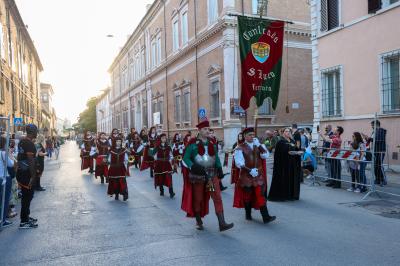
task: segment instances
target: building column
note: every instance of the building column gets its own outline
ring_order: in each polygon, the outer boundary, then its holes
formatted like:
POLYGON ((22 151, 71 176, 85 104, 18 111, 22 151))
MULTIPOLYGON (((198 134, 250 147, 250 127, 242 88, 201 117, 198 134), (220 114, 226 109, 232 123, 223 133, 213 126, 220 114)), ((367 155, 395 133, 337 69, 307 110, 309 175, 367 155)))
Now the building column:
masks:
POLYGON ((224 13, 232 11, 235 11, 235 0, 223 0, 223 9, 224 13))
POLYGON ((226 148, 230 149, 237 140, 237 136, 241 129, 241 123, 239 118, 231 117, 230 110, 230 104, 231 98, 239 98, 238 89, 238 69, 237 58, 238 54, 237 45, 237 37, 235 32, 237 28, 233 27, 228 27, 223 33, 223 51, 224 65, 223 69, 224 73, 224 93, 225 97, 223 101, 223 111, 225 116, 225 120, 223 120, 224 136, 224 143, 226 148))
POLYGON ((318 31, 318 4, 316 0, 311 0, 311 27, 312 37, 311 42, 312 40, 312 64, 313 86, 313 107, 314 111, 313 130, 313 134, 312 138, 315 140, 319 140, 319 136, 316 128, 320 125, 321 113, 320 88, 320 75, 319 62, 318 41, 317 37, 318 31))

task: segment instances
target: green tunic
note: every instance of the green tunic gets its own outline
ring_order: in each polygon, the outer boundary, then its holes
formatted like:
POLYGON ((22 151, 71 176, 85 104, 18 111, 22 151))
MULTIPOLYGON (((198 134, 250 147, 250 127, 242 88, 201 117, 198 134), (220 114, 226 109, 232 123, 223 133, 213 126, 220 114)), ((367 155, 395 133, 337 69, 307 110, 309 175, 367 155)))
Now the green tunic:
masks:
MULTIPOLYGON (((199 152, 198 151, 198 145, 195 143, 193 143, 186 147, 184 156, 183 157, 183 161, 188 168, 191 168, 193 164, 193 161, 196 156, 199 152)), ((214 143, 215 157, 215 168, 220 168, 223 166, 222 165, 219 158, 216 145, 214 143)), ((202 143, 206 148, 208 145, 208 141, 202 143)))

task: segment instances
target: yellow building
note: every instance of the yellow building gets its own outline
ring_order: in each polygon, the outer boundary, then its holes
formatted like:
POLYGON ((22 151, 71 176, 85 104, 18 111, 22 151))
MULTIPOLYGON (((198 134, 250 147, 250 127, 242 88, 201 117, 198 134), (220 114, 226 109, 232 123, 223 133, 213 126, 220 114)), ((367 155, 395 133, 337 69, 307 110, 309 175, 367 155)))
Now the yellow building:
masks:
POLYGON ((13 119, 18 117, 22 118, 24 123, 32 123, 39 124, 41 121, 41 111, 39 95, 40 95, 39 88, 40 88, 39 75, 43 68, 37 52, 19 12, 14 0, 0 0, 0 59, 1 57, 0 70, 1 74, 0 79, 0 116, 11 116, 12 131, 19 130, 13 124, 13 119))

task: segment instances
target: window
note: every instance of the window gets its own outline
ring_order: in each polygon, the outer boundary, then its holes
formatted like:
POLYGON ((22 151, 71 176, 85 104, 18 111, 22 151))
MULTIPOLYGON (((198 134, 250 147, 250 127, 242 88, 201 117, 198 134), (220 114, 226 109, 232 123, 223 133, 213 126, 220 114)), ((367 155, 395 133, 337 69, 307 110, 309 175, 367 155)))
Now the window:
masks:
POLYGON ((173 23, 173 51, 176 51, 179 47, 179 29, 178 20, 175 20, 173 23))
POLYGON ((135 59, 131 58, 129 60, 129 76, 130 84, 133 84, 134 78, 134 60, 135 59))
POLYGON ((188 13, 187 11, 183 13, 181 19, 182 39, 182 43, 185 44, 188 42, 188 13))
POLYGON ((272 115, 273 111, 272 110, 272 100, 270 98, 266 98, 263 103, 258 109, 258 114, 261 115, 272 115))
POLYGON ((215 80, 211 82, 210 87, 210 117, 213 118, 218 118, 220 115, 220 110, 219 95, 220 85, 219 80, 215 80))
POLYGON ((1 58, 5 60, 6 58, 5 42, 6 36, 5 38, 4 29, 1 23, 0 24, 0 43, 1 41, 0 46, 0 48, 1 58))
POLYGON ((191 120, 190 102, 190 91, 185 91, 183 94, 183 108, 182 108, 184 112, 182 115, 182 118, 184 122, 190 122, 191 120))
POLYGON ((181 122, 181 95, 178 93, 176 93, 175 96, 175 108, 174 117, 176 122, 181 122))
POLYGON ((5 100, 5 91, 4 87, 3 80, 0 80, 0 100, 3 104, 5 100))
POLYGON ((341 72, 342 72, 340 67, 335 67, 337 68, 330 69, 323 71, 321 80, 322 82, 322 117, 336 117, 342 115, 342 99, 341 76, 341 72))
POLYGON ((252 14, 254 15, 258 15, 260 14, 259 10, 260 11, 259 5, 262 5, 263 11, 262 9, 263 16, 266 16, 267 14, 267 7, 268 1, 264 0, 252 0, 252 14))
POLYGON ((161 37, 158 37, 157 40, 157 64, 160 64, 162 59, 162 52, 161 48, 162 50, 161 43, 161 37))
POLYGON ((134 127, 135 125, 135 110, 134 112, 135 104, 135 99, 136 98, 132 97, 130 99, 130 124, 131 126, 129 127, 134 127))
POLYGON ((382 88, 382 109, 384 113, 400 112, 400 50, 382 56, 381 60, 382 74, 382 82, 381 80, 382 88))
POLYGON ((339 26, 339 0, 321 0, 321 15, 320 19, 321 26, 320 30, 323 31, 328 31, 333 29, 339 26))
POLYGON ((399 2, 399 0, 368 0, 368 12, 369 14, 374 13, 383 8, 385 8, 391 5, 392 4, 399 2))
POLYGON ((128 128, 128 112, 129 111, 125 110, 124 109, 122 117, 123 119, 123 128, 128 128))
POLYGON ((156 42, 153 42, 151 46, 151 67, 154 68, 157 64, 156 59, 157 61, 157 51, 156 42))
POLYGON ((161 99, 159 99, 157 103, 158 108, 157 106, 158 113, 159 111, 160 113, 160 124, 163 124, 163 100, 161 99))
POLYGON ((215 22, 218 18, 218 0, 208 0, 208 23, 211 24, 215 22))

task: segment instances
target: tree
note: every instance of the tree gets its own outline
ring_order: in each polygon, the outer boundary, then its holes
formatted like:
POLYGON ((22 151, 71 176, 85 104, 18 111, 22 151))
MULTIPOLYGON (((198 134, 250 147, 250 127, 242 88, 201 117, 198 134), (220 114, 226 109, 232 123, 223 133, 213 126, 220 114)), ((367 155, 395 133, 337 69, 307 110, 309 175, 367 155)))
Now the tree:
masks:
POLYGON ((84 111, 79 114, 78 121, 77 123, 73 125, 73 127, 79 129, 80 131, 84 131, 87 130, 95 132, 96 130, 96 111, 97 97, 92 97, 87 101, 86 106, 87 107, 84 111))

